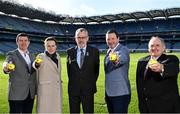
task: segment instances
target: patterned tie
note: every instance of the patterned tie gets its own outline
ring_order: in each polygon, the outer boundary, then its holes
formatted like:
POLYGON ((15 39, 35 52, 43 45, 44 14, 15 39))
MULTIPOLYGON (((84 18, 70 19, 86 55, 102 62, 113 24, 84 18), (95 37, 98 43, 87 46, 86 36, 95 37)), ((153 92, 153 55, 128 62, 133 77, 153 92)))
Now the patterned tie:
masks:
POLYGON ((83 64, 84 58, 84 54, 83 49, 80 49, 81 53, 80 60, 80 67, 81 69, 83 64))

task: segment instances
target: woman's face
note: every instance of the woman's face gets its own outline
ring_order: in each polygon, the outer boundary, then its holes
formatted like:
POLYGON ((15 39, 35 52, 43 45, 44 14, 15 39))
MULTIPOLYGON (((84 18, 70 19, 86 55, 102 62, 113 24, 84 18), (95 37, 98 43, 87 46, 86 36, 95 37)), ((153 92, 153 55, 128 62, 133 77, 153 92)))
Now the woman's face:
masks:
POLYGON ((55 41, 51 40, 47 41, 46 40, 45 46, 45 50, 50 54, 52 54, 56 52, 57 47, 55 41))

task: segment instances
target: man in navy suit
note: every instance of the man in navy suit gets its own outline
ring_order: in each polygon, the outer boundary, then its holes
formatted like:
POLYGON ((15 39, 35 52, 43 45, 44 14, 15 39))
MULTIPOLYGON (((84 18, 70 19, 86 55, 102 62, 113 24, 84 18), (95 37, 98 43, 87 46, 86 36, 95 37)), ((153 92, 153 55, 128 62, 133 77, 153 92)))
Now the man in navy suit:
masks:
POLYGON ((114 30, 108 30, 106 34, 106 41, 109 48, 106 55, 104 60, 105 78, 105 97, 109 113, 127 113, 128 109, 128 106, 130 102, 131 94, 130 85, 128 77, 129 63, 130 59, 129 54, 129 50, 124 46, 119 43, 119 38, 118 33, 114 30), (114 57, 111 56, 114 54, 114 57))
POLYGON ((165 44, 162 38, 156 37, 153 36, 149 42, 149 55, 140 59, 138 62, 136 74, 136 80, 138 97, 139 105, 139 109, 141 113, 179 113, 180 111, 180 101, 178 87, 177 83, 177 79, 179 71, 179 60, 176 56, 172 55, 168 55, 164 54, 165 50, 165 44))
POLYGON ((67 50, 67 55, 68 53, 67 60, 67 71, 69 80, 68 84, 69 104, 70 109, 70 113, 80 113, 80 104, 82 103, 83 112, 86 113, 93 113, 94 111, 94 94, 95 94, 97 90, 96 86, 96 82, 99 74, 99 52, 96 48, 88 46, 87 43, 89 38, 87 29, 82 28, 80 28, 76 30, 75 36, 75 40, 77 44, 78 45, 67 50))

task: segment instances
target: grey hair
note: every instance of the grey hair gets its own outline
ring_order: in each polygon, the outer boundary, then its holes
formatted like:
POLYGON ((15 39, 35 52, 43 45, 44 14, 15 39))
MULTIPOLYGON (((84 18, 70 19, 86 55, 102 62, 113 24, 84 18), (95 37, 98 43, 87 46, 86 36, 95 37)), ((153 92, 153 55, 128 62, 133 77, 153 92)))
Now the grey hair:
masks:
POLYGON ((77 29, 75 33, 75 37, 77 37, 78 33, 81 32, 86 32, 88 36, 88 31, 84 28, 80 28, 78 29, 77 29))
MULTIPOLYGON (((163 38, 161 38, 158 36, 152 36, 149 42, 153 39, 155 38, 160 40, 161 44, 166 48, 165 42, 163 38)), ((148 46, 149 48, 149 43, 148 46)))

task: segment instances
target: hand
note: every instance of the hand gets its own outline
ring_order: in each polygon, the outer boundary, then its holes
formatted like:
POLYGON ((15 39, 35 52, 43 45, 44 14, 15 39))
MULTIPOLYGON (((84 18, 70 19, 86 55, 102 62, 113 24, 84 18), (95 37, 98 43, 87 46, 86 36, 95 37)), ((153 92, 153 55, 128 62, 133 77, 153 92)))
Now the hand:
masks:
POLYGON ((40 58, 36 58, 35 63, 36 65, 40 65, 42 63, 42 59, 40 58))
POLYGON ((35 67, 37 68, 41 65, 42 61, 42 59, 40 58, 36 58, 35 61, 35 67))
POLYGON ((9 73, 15 70, 15 65, 12 63, 4 62, 3 65, 3 70, 7 73, 9 73))
POLYGON ((117 64, 120 60, 120 55, 119 57, 118 53, 114 52, 111 52, 109 55, 109 57, 110 61, 114 63, 115 64, 117 64))
POLYGON ((161 65, 158 61, 156 64, 150 64, 149 67, 152 71, 157 72, 162 72, 163 67, 164 67, 162 63, 161 65))

